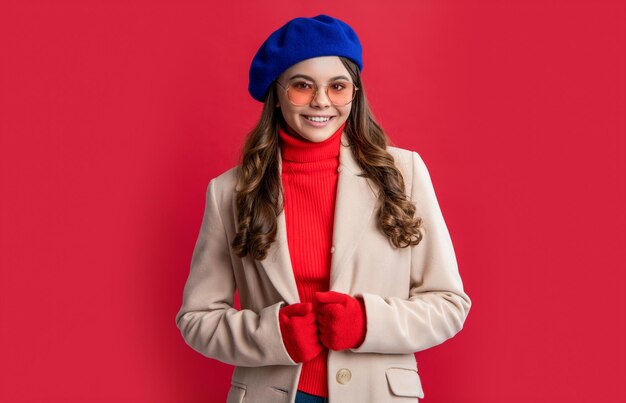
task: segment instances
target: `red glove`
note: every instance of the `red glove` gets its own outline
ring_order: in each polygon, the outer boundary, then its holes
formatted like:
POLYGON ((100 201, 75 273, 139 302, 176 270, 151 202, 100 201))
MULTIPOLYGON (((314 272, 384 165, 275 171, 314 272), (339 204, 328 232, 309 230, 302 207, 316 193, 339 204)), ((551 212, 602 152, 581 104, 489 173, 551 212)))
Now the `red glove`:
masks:
POLYGON ((320 331, 320 339, 323 344, 330 349, 335 350, 341 350, 358 347, 364 341, 366 332, 366 319, 364 302, 361 298, 357 299, 346 294, 330 291, 328 292, 316 292, 316 304, 315 308, 317 320, 320 331))
POLYGON ((297 303, 292 305, 288 305, 279 309, 279 323, 283 342, 291 358, 296 362, 305 362, 317 356, 323 349, 318 337, 318 328, 316 322, 315 314, 311 303, 297 303))

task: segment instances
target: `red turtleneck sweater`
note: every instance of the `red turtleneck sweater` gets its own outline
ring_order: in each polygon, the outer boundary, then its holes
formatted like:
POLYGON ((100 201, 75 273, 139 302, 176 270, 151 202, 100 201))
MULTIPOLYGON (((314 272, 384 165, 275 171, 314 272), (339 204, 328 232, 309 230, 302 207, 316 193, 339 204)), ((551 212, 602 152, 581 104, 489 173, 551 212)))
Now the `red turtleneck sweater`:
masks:
MULTIPOLYGON (((282 183, 284 191, 284 207, 289 251, 293 270, 301 302, 313 302, 316 291, 329 291, 331 253, 334 213, 338 175, 340 142, 345 123, 332 135, 322 142, 312 142, 301 137, 295 137, 279 129, 282 163, 282 183)), ((328 349, 324 348, 323 352, 313 359, 303 364, 298 387, 301 391, 320 396, 328 397, 327 370, 328 349)))

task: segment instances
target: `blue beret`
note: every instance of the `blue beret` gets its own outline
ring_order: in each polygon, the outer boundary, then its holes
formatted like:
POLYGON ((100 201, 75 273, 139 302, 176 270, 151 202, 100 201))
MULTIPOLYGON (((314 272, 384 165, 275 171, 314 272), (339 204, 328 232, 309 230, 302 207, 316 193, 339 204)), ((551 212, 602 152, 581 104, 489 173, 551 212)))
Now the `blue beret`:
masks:
POLYGON ((355 62, 361 71, 363 69, 362 62, 362 48, 359 40, 353 29, 344 22, 332 17, 323 14, 312 18, 305 18, 301 17, 293 19, 271 34, 261 46, 252 61, 249 74, 249 92, 255 100, 263 102, 267 91, 271 84, 280 74, 291 66, 306 59, 322 56, 344 56, 355 62))

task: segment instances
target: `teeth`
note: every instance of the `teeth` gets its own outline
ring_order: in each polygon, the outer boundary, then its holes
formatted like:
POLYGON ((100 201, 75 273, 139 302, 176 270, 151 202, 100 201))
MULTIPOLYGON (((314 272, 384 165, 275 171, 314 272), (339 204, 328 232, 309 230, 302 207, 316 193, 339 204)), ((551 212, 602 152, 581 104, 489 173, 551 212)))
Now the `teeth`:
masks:
POLYGON ((331 119, 329 118, 331 117, 311 117, 307 116, 306 119, 316 122, 326 122, 331 119))

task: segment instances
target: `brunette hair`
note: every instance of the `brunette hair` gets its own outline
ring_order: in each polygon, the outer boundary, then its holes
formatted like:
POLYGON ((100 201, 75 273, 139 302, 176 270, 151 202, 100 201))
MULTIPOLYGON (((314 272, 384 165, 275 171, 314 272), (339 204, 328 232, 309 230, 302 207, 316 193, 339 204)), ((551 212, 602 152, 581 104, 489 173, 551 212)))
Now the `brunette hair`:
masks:
MULTIPOLYGON (((268 91, 260 118, 256 126, 248 135, 243 148, 238 173, 236 200, 238 223, 237 233, 231 245, 235 253, 240 257, 248 255, 257 260, 263 260, 267 255, 267 250, 275 239, 277 230, 277 217, 284 207, 278 160, 280 150, 278 132, 283 118, 280 109, 275 106, 278 100, 275 81, 268 91)), ((368 104, 360 77, 358 66, 348 58, 340 57, 341 61, 349 72, 355 85, 359 88, 353 101, 347 123, 344 129, 356 161, 363 171, 362 176, 371 180, 380 190, 378 198, 382 202, 377 215, 378 227, 386 235, 393 246, 402 248, 418 244, 422 238, 422 221, 420 217, 414 217, 416 208, 406 195, 403 176, 394 163, 394 159, 387 151, 387 137, 380 125, 376 122, 368 104)))

